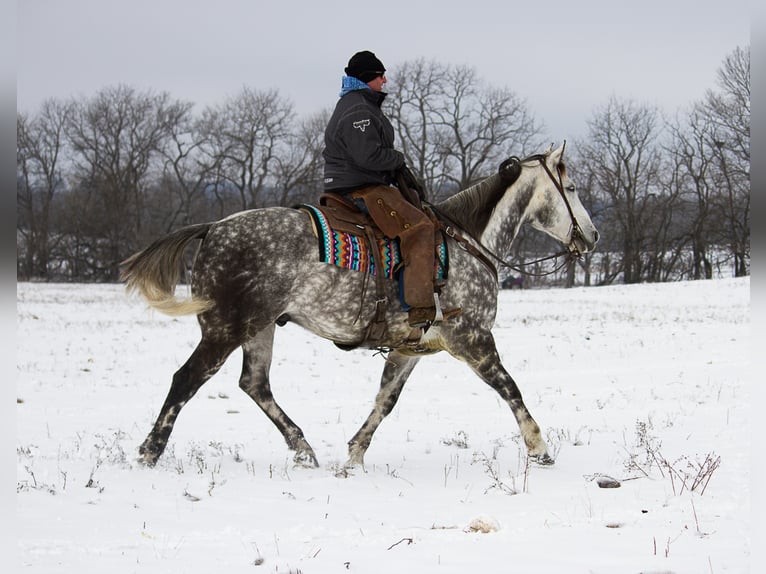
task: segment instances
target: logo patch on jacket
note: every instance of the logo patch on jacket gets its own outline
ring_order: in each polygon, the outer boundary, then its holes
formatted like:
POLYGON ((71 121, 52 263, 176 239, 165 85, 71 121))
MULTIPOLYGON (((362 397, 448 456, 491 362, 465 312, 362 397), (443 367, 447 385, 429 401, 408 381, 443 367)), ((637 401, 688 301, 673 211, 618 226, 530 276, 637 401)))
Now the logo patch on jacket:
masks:
POLYGON ((371 123, 369 119, 367 119, 363 120, 357 121, 353 123, 353 128, 358 129, 363 132, 365 132, 366 127, 370 125, 370 123, 371 123))

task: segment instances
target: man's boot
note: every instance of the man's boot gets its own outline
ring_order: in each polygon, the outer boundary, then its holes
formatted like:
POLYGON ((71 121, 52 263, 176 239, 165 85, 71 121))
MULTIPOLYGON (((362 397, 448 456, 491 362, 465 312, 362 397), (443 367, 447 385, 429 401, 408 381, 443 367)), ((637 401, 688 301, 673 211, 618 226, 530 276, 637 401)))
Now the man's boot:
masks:
POLYGON ((432 324, 447 320, 461 313, 463 308, 456 308, 445 310, 442 309, 437 293, 433 293, 435 307, 426 307, 410 308, 408 315, 408 324, 414 328, 425 328, 432 324))

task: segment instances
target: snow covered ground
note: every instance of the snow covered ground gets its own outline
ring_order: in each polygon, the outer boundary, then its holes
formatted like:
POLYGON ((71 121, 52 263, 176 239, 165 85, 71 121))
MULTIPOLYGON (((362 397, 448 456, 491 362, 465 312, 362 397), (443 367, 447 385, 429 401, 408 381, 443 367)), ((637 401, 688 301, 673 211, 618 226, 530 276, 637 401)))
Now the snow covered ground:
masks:
POLYGON ((750 279, 725 280, 558 290, 502 291, 495 335, 506 366, 517 381, 558 462, 552 467, 528 466, 511 410, 463 365, 445 354, 422 359, 391 416, 381 425, 366 456, 366 466, 346 477, 336 476, 346 458, 346 443, 369 414, 384 359, 367 351, 344 352, 294 326, 278 329, 272 383, 276 398, 302 428, 321 461, 319 470, 296 469, 280 434, 237 385, 240 363, 237 352, 181 413, 167 451, 154 469, 135 463, 136 449, 150 429, 174 374, 198 341, 196 318, 172 319, 147 310, 143 301, 127 298, 120 285, 17 285, 17 514, 15 528, 21 572, 134 573, 371 573, 408 572, 695 573, 748 572, 752 540, 750 506, 750 360, 750 279), (602 488, 611 478, 620 488, 602 488))

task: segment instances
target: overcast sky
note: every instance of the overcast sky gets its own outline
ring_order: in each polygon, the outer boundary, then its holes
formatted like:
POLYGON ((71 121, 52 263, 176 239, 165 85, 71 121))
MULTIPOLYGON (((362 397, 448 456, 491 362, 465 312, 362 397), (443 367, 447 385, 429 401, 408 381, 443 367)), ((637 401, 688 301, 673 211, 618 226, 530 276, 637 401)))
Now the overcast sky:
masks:
POLYGON ((354 51, 372 49, 393 74, 398 64, 419 57, 474 67, 481 78, 493 86, 510 88, 524 99, 553 142, 586 135, 586 120, 613 95, 655 105, 669 114, 701 98, 706 90, 716 86, 716 72, 727 53, 750 44, 750 0, 525 0, 402 0, 342 2, 338 0, 24 0, 17 3, 17 108, 32 113, 48 97, 90 96, 103 87, 123 83, 144 90, 164 91, 199 105, 218 104, 247 85, 257 89, 277 88, 304 115, 335 105, 345 65, 354 51))

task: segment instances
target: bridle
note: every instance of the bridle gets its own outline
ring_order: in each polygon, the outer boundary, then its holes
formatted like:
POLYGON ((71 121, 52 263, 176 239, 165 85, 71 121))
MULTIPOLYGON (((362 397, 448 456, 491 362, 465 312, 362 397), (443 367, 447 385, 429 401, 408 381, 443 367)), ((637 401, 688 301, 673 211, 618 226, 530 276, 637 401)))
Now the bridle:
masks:
MULTIPOLYGON (((552 255, 524 263, 523 266, 528 266, 565 256, 564 260, 551 271, 540 273, 528 271, 501 258, 474 237, 469 235, 475 244, 482 249, 478 249, 457 232, 454 225, 442 226, 446 234, 457 241, 460 246, 483 262, 497 278, 497 269, 491 260, 504 267, 525 275, 540 277, 556 273, 571 261, 579 259, 582 255, 576 244, 576 239, 584 239, 583 233, 564 190, 560 168, 556 166, 556 175, 551 171, 546 162, 547 154, 536 154, 521 160, 514 156, 503 162, 500 166, 500 172, 509 162, 518 162, 521 166, 532 161, 539 162, 559 193, 564 202, 571 220, 571 240, 565 249, 552 255)), ((445 215, 438 213, 442 218, 445 215)))
POLYGON ((533 159, 539 161, 546 173, 553 183, 564 202, 572 223, 570 241, 567 247, 567 252, 572 255, 574 259, 579 259, 582 255, 576 245, 576 239, 584 240, 582 229, 573 211, 570 203, 566 195, 563 185, 560 166, 556 167, 557 177, 552 173, 546 162, 546 156, 539 154, 527 159, 533 159))

